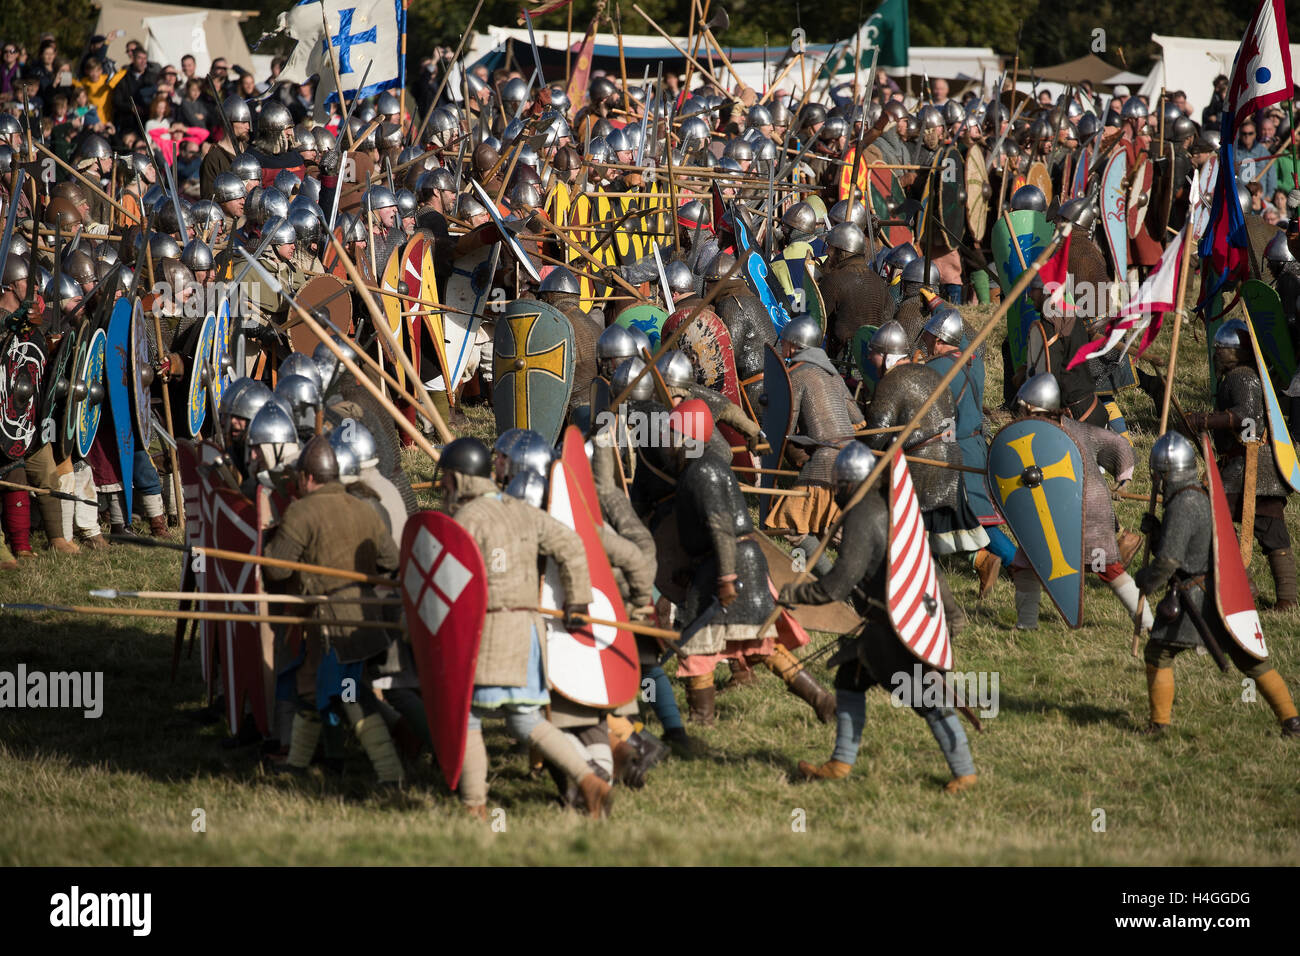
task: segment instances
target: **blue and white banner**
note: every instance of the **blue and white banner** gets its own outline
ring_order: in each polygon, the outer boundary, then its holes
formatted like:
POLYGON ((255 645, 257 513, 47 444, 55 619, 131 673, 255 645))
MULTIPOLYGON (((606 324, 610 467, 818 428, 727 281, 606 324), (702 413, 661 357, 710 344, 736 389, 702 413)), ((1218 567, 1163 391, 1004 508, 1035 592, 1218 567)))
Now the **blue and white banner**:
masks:
POLYGON ((328 50, 332 49, 344 95, 349 100, 369 97, 386 90, 403 87, 405 80, 404 38, 407 18, 401 0, 304 0, 279 17, 277 32, 284 32, 298 41, 279 79, 301 84, 316 74, 319 78, 316 100, 316 120, 322 123, 327 117, 324 107, 339 100, 328 50), (360 87, 365 75, 365 87, 360 87))

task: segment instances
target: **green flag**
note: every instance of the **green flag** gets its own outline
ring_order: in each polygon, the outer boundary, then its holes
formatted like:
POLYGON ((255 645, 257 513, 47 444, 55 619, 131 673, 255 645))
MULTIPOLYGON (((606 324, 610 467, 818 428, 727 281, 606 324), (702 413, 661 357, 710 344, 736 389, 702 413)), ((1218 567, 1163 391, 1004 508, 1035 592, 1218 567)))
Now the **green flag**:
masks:
MULTIPOLYGON (((860 28, 861 46, 861 57, 860 68, 870 68, 872 58, 871 51, 873 47, 878 49, 877 66, 892 69, 906 68, 909 64, 908 52, 910 44, 908 13, 908 0, 885 0, 860 28)), ((838 72, 853 72, 853 51, 857 46, 857 38, 847 40, 849 56, 841 62, 838 72)))

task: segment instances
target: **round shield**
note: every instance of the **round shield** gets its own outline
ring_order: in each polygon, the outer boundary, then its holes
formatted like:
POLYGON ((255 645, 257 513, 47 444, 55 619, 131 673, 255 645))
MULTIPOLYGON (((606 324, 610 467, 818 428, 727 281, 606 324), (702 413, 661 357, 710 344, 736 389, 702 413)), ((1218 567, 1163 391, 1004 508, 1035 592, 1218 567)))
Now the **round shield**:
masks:
POLYGON ((150 389, 156 372, 150 363, 149 344, 146 328, 146 319, 141 301, 137 300, 133 311, 131 325, 131 359, 132 387, 134 402, 134 419, 141 447, 147 448, 152 435, 152 418, 150 410, 150 389))
POLYGON ((658 349, 664 322, 667 318, 667 312, 660 307, 646 303, 641 303, 621 312, 616 320, 616 324, 626 328, 636 328, 645 333, 651 344, 652 349, 658 349))
POLYGON ((1128 236, 1133 239, 1141 229, 1147 214, 1153 180, 1153 164, 1147 159, 1143 158, 1130 170, 1126 216, 1128 236))
MULTIPOLYGON (((391 252, 386 264, 379 264, 381 271, 381 288, 388 292, 411 293, 404 273, 403 260, 404 251, 401 246, 391 252), (404 286, 405 292, 399 289, 399 281, 404 286)), ((397 342, 401 343, 403 339, 402 331, 404 312, 413 307, 411 303, 394 295, 381 294, 380 299, 382 309, 390 331, 397 342)), ((390 356, 393 366, 392 372, 400 387, 405 389, 405 372, 395 356, 390 356)))
POLYGON ((85 400, 88 387, 83 377, 88 353, 94 332, 89 321, 84 321, 77 331, 70 360, 68 383, 65 389, 66 399, 63 403, 63 427, 58 429, 56 455, 60 458, 66 458, 76 446, 77 424, 81 405, 85 400))
POLYGON ((1042 191, 1048 204, 1052 203, 1053 191, 1051 177, 1046 165, 1043 161, 1039 160, 1030 164, 1026 178, 1026 184, 1037 186, 1042 191))
MULTIPOLYGON (((299 291, 297 299, 305 310, 320 309, 328 314, 330 325, 336 330, 348 335, 352 335, 352 301, 348 284, 332 275, 312 277, 299 291)), ((311 355, 320 339, 305 323, 298 322, 289 326, 289 336, 295 352, 311 355)))
POLYGON ((186 408, 187 412, 186 422, 190 439, 199 439, 207 412, 209 387, 211 378, 211 357, 216 331, 216 316, 210 312, 202 322, 189 368, 186 408))
POLYGON ((965 168, 966 210, 966 222, 972 237, 976 242, 981 241, 985 235, 992 191, 983 151, 978 146, 974 146, 967 152, 965 168))
POLYGON ((215 326, 210 357, 211 375, 212 379, 210 384, 213 392, 213 404, 219 408, 223 391, 238 377, 232 368, 231 338, 232 332, 232 322, 229 297, 225 297, 219 304, 215 314, 215 326))
POLYGON ((76 377, 78 392, 84 387, 84 395, 77 404, 75 427, 75 444, 77 454, 83 458, 89 454, 100 423, 104 403, 107 397, 104 379, 107 351, 107 335, 103 329, 97 329, 91 337, 79 373, 76 377))
POLYGON ((76 351, 77 335, 71 331, 60 337, 52 360, 48 367, 45 382, 45 393, 42 401, 41 418, 41 429, 42 441, 52 444, 57 458, 61 460, 67 457, 60 427, 60 414, 64 407, 69 385, 72 363, 76 351))
POLYGON ((15 459, 25 455, 36 436, 41 404, 41 386, 45 370, 46 354, 43 344, 43 336, 39 328, 30 328, 11 334, 0 349, 0 455, 15 459))

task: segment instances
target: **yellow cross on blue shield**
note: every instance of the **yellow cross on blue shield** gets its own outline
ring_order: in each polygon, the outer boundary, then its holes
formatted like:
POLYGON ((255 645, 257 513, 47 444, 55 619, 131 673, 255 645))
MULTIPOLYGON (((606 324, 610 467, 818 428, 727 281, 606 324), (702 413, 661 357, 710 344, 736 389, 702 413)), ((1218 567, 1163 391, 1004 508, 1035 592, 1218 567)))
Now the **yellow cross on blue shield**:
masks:
POLYGON ((1034 571, 1069 626, 1076 627, 1082 625, 1083 577, 1088 568, 1084 551, 1084 461, 1078 445, 1058 426, 1045 420, 1029 418, 1014 422, 997 433, 990 447, 987 468, 988 485, 998 511, 1002 514, 1034 571))

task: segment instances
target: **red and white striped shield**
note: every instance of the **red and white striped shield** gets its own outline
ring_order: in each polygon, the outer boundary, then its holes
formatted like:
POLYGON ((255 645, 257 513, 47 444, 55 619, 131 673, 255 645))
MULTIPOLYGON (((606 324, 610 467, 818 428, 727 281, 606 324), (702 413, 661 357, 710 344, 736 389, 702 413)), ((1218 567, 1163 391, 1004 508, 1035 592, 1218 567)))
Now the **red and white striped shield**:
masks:
MULTIPOLYGON (((559 619, 547 620, 548 677, 557 692, 578 703, 596 708, 614 708, 631 701, 638 691, 640 671, 635 638, 630 632, 603 625, 588 625, 568 631, 559 619)), ((584 466, 589 470, 585 457, 574 467, 571 456, 552 465, 549 489, 548 513, 577 532, 583 541, 594 599, 588 610, 592 617, 608 620, 627 621, 626 611, 592 516, 599 511, 597 502, 586 502, 581 489, 585 482, 577 475, 584 466)), ((557 563, 548 558, 543 581, 541 605, 562 610, 565 600, 557 563)))
POLYGON ((937 573, 909 471, 902 455, 897 455, 892 463, 890 497, 889 565, 887 587, 887 602, 890 619, 899 638, 914 655, 929 665, 945 671, 952 669, 952 650, 942 603, 938 588, 937 573))
POLYGON ((1209 434, 1205 432, 1202 436, 1202 449, 1207 463, 1206 476, 1210 494, 1213 530, 1212 569, 1216 606, 1226 629, 1238 645, 1255 659, 1266 660, 1268 654, 1255 604, 1251 594, 1249 578, 1242 560, 1236 532, 1209 434))

